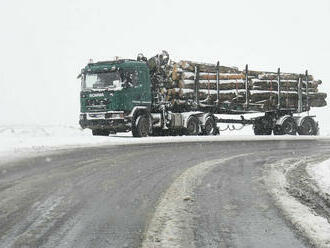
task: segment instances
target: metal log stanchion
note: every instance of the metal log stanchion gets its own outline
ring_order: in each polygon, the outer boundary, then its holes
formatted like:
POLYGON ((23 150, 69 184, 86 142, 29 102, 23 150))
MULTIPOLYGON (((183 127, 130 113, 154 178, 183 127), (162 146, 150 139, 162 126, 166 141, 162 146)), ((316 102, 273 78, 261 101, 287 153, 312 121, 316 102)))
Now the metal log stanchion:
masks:
POLYGON ((281 107, 281 89, 280 91, 281 85, 281 81, 280 72, 280 68, 278 68, 277 76, 278 88, 278 104, 277 108, 280 109, 281 107))
POLYGON ((303 78, 299 77, 298 86, 298 113, 299 113, 303 112, 303 108, 302 93, 302 79, 303 78))
POLYGON ((305 73, 306 79, 306 108, 308 116, 309 114, 309 108, 310 110, 309 103, 309 97, 308 93, 309 95, 308 88, 308 82, 309 84, 308 79, 308 71, 307 69, 305 73))
POLYGON ((217 88, 217 107, 219 111, 220 103, 220 87, 219 83, 220 84, 219 80, 220 76, 220 64, 218 60, 216 70, 216 82, 217 86, 216 84, 217 88))
POLYGON ((246 97, 245 108, 248 109, 249 107, 249 101, 248 82, 249 78, 248 80, 248 64, 246 64, 245 73, 245 83, 246 97))

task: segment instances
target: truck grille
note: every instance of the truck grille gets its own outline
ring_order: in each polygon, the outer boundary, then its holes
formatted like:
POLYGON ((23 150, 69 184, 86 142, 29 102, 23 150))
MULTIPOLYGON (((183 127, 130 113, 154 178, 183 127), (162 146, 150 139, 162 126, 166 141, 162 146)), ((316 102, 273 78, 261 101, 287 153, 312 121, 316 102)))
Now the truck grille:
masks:
POLYGON ((106 105, 97 105, 95 106, 87 106, 87 110, 90 111, 102 111, 106 110, 106 105))
POLYGON ((95 106, 106 105, 110 102, 109 101, 108 99, 87 99, 86 101, 86 105, 89 106, 95 106))

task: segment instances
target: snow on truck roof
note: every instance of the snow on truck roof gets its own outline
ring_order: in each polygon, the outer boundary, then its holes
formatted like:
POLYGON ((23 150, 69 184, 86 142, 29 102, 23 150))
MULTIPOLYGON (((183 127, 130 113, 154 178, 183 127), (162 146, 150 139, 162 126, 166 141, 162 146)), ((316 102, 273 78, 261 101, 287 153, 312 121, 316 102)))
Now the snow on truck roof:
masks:
POLYGON ((99 61, 94 63, 90 63, 86 66, 90 66, 107 65, 116 65, 125 63, 132 64, 136 64, 141 65, 139 64, 144 64, 144 62, 131 59, 118 59, 120 60, 106 61, 99 61))

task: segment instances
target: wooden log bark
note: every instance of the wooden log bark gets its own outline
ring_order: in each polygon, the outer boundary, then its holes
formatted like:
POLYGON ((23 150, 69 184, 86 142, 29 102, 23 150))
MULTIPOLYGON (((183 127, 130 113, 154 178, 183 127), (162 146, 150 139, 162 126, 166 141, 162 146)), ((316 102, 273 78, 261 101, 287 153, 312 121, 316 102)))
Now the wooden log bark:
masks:
MULTIPOLYGON (((154 72, 153 83, 153 88, 165 96, 166 100, 173 102, 177 101, 181 103, 187 102, 191 102, 195 100, 195 66, 199 66, 199 93, 198 97, 201 103, 210 104, 214 103, 217 99, 217 78, 216 71, 217 69, 215 64, 206 64, 189 61, 181 61, 178 63, 171 63, 154 72)), ((264 109, 276 109, 278 96, 277 95, 278 86, 277 79, 277 73, 273 72, 248 71, 248 88, 249 102, 252 107, 264 109)), ((245 102, 246 93, 245 88, 245 73, 233 67, 220 66, 219 84, 220 90, 220 102, 227 102, 231 105, 240 104, 245 102)), ((288 107, 296 106, 298 101, 298 80, 302 77, 302 82, 303 102, 306 102, 306 86, 305 75, 290 73, 280 73, 281 81, 281 106, 288 107)), ((322 83, 320 80, 313 80, 313 76, 309 75, 308 80, 308 85, 309 103, 311 107, 318 107, 326 105, 326 94, 318 92, 318 85, 322 83)))
MULTIPOLYGON (((278 74, 274 72, 269 72, 267 73, 263 72, 259 72, 255 71, 253 72, 249 71, 249 75, 253 75, 263 80, 277 80, 278 74)), ((299 80, 299 78, 305 79, 305 75, 301 74, 289 73, 281 73, 280 75, 281 79, 286 80, 299 80)), ((314 80, 312 75, 309 75, 308 78, 309 82, 310 81, 314 80)))
MULTIPOLYGON (((274 106, 275 104, 276 106, 278 97, 276 92, 271 92, 253 91, 250 96, 250 98, 251 102, 255 102, 272 99, 274 106)), ((298 101, 298 96, 296 93, 288 92, 283 92, 281 98, 281 106, 297 107, 298 101)), ((325 102, 326 94, 324 93, 313 93, 309 95, 309 103, 311 107, 319 107, 326 106, 326 100, 325 102)), ((303 103, 305 106, 306 102, 306 96, 304 93, 303 98, 303 103)))
MULTIPOLYGON (((268 87, 272 87, 277 89, 277 86, 278 84, 277 80, 268 80, 252 79, 252 84, 253 86, 268 87)), ((284 87, 292 87, 297 88, 298 86, 298 81, 296 80, 281 80, 281 86, 284 87)), ((316 89, 318 86, 318 81, 312 81, 308 83, 308 88, 311 88, 316 89)), ((302 87, 304 90, 306 86, 306 82, 303 82, 302 87)))
MULTIPOLYGON (((223 81, 220 81, 220 82, 219 86, 220 90, 224 90, 241 89, 245 89, 245 83, 241 82, 243 81, 233 80, 227 80, 223 81)), ((213 89, 213 90, 217 89, 217 85, 216 81, 201 80, 200 82, 199 80, 199 88, 202 89, 213 89)), ((194 89, 195 86, 193 81, 185 80, 180 80, 178 83, 178 87, 181 88, 194 89)))
MULTIPOLYGON (((221 80, 219 84, 220 91, 221 90, 228 90, 241 89, 245 89, 245 83, 243 80, 237 81, 239 80, 221 80)), ((277 91, 278 89, 277 82, 273 83, 269 83, 268 81, 264 81, 260 82, 254 82, 252 85, 250 82, 248 88, 251 90, 256 90, 277 91)), ((217 89, 217 85, 216 81, 201 80, 200 82, 199 80, 199 88, 202 89, 210 89, 214 90, 217 89)), ((194 81, 190 80, 179 80, 176 87, 181 88, 194 89, 195 86, 194 81)), ((282 83, 281 86, 281 91, 298 91, 298 88, 296 83, 282 83)), ((310 85, 314 87, 313 88, 311 87, 307 90, 311 93, 312 92, 318 92, 318 89, 314 86, 316 85, 310 85)), ((306 90, 303 86, 301 91, 305 92, 306 90)))
MULTIPOLYGON (((194 98, 194 94, 195 94, 193 89, 184 89, 176 88, 169 91, 170 93, 171 98, 177 98, 183 100, 195 99, 194 98)), ((231 90, 228 90, 220 92, 220 96, 221 100, 231 100, 237 97, 238 96, 245 96, 245 93, 241 90, 242 91, 231 90)), ((199 92, 199 96, 200 100, 204 100, 208 98, 216 100, 217 93, 216 90, 205 90, 201 89, 199 92)))
MULTIPOLYGON (((263 86, 253 85, 253 86, 249 88, 253 90, 270 91, 278 91, 278 89, 277 85, 275 86, 269 87, 271 86, 263 86)), ((298 90, 298 88, 296 87, 288 87, 285 85, 284 85, 280 87, 281 92, 282 91, 293 91, 297 92, 298 90)), ((318 89, 316 88, 309 88, 308 91, 310 93, 314 92, 314 93, 318 92, 318 89)), ((303 92, 305 92, 305 88, 302 88, 303 92)))
MULTIPOLYGON (((219 80, 232 80, 241 79, 245 79, 245 75, 244 74, 230 73, 220 73, 219 78, 219 80)), ((199 76, 200 80, 215 80, 217 79, 217 75, 213 73, 200 73, 199 76)), ((194 73, 190 72, 181 72, 183 73, 179 74, 176 75, 178 79, 183 79, 183 80, 187 79, 190 80, 194 80, 194 73)))
MULTIPOLYGON (((252 90, 249 94, 250 103, 262 104, 266 104, 268 108, 272 108, 277 106, 277 92, 252 90)), ((245 90, 224 90, 220 92, 220 102, 229 101, 233 103, 244 103, 246 97, 245 90)), ((184 89, 177 88, 173 89, 168 89, 168 100, 189 100, 194 99, 195 93, 194 89, 184 89)), ((284 91, 281 95, 281 107, 297 107, 298 101, 298 96, 296 92, 288 91, 284 91)), ((311 107, 319 107, 326 106, 325 98, 328 96, 324 93, 311 93, 309 96, 309 103, 311 107)), ((199 97, 200 101, 206 101, 209 103, 215 102, 217 99, 217 94, 216 90, 212 90, 200 89, 199 93, 199 97)), ((304 105, 306 103, 306 96, 304 93, 303 98, 304 105)))
MULTIPOLYGON (((216 72, 216 66, 215 64, 211 64, 201 63, 189 61, 180 61, 178 64, 180 68, 187 71, 194 72, 195 70, 195 66, 199 66, 200 73, 201 72, 217 73, 216 72)), ((222 73, 240 73, 240 71, 236 68, 234 67, 220 66, 219 70, 221 74, 222 73)))
MULTIPOLYGON (((245 85, 242 83, 234 84, 236 83, 223 83, 219 85, 219 87, 220 91, 225 90, 226 90, 245 89, 245 85)), ((200 83, 199 86, 200 89, 204 89, 208 90, 208 89, 212 90, 216 90, 217 88, 217 87, 216 83, 200 83)), ((194 85, 192 84, 187 84, 185 85, 179 84, 180 88, 193 89, 194 89, 194 85)))

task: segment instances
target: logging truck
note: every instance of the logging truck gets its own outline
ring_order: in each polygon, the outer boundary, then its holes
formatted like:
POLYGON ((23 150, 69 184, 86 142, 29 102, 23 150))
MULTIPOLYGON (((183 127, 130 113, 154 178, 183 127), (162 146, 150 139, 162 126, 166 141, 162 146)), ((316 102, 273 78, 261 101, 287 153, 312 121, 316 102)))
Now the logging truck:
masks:
POLYGON ((117 59, 110 61, 90 62, 82 70, 77 78, 81 78, 80 107, 80 124, 82 128, 90 128, 93 135, 102 136, 107 136, 111 133, 131 131, 134 137, 140 137, 160 135, 214 135, 219 134, 218 123, 253 125, 254 135, 317 135, 319 130, 318 125, 313 116, 306 115, 302 117, 299 113, 308 112, 313 105, 318 107, 326 105, 325 99, 326 93, 319 93, 316 88, 320 81, 315 81, 307 72, 300 74, 281 73, 279 68, 276 72, 265 72, 249 71, 248 66, 241 71, 234 67, 228 67, 218 64, 205 64, 188 61, 170 62, 168 53, 164 52, 148 60, 141 53, 136 60, 126 59, 117 59), (262 113, 261 117, 247 119, 243 116, 249 113, 262 113), (237 115, 241 118, 221 118, 223 114, 237 115))

